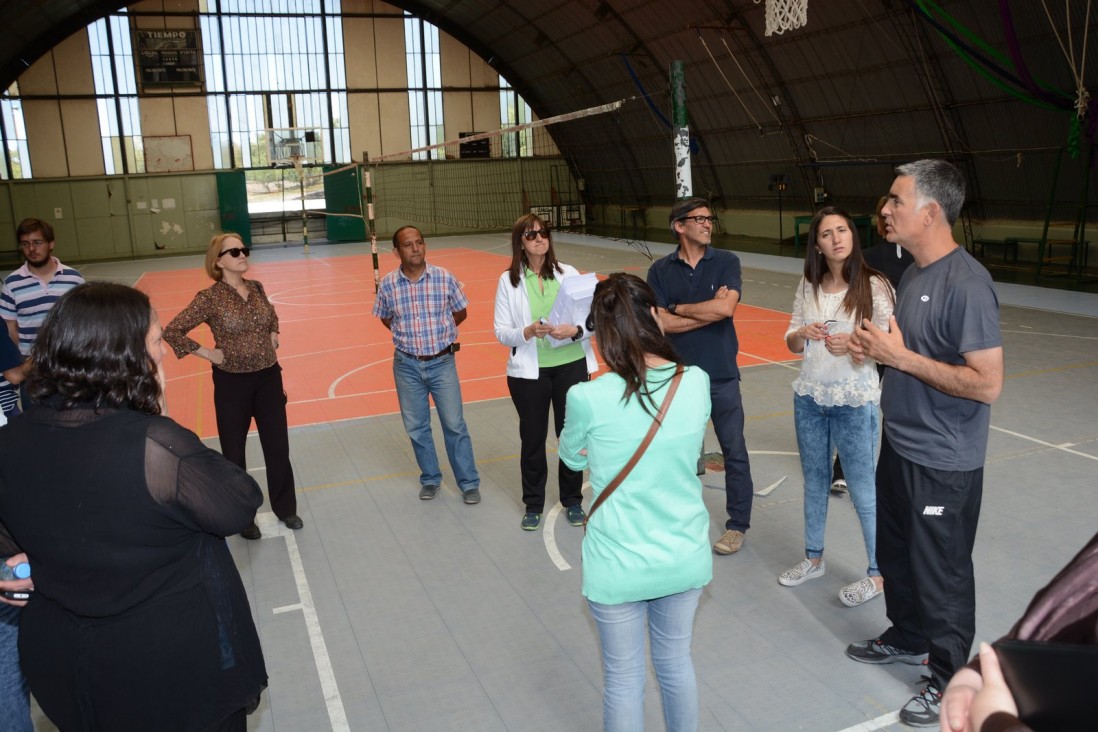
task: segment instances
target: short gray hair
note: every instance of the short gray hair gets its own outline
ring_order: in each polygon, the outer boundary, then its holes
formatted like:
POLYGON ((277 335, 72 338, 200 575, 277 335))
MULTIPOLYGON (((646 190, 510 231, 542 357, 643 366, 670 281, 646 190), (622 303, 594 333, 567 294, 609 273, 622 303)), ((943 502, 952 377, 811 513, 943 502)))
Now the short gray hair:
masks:
POLYGON ((960 170, 950 163, 939 159, 923 159, 895 167, 895 173, 900 176, 908 176, 913 179, 917 198, 916 208, 920 208, 930 201, 938 203, 951 227, 955 224, 964 202, 965 194, 965 180, 960 170))

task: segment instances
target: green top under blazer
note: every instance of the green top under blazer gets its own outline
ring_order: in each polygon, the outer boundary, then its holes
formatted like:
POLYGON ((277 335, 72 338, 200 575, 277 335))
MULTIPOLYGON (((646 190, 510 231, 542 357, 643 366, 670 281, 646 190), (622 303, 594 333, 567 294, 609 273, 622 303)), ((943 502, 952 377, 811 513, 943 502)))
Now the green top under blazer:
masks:
MULTIPOLYGON (((711 408, 708 374, 696 367, 687 367, 671 406, 648 449, 623 483, 607 499, 589 521, 583 544, 583 596, 602 604, 616 604, 657 598, 704 586, 712 579, 712 555, 708 534, 709 519, 696 469, 711 408)), ((635 395, 623 404, 625 381, 612 371, 590 382, 574 385, 567 394, 566 423, 560 438, 559 456, 573 470, 589 469, 594 500, 633 455, 653 421, 640 405, 635 395)), ((655 397, 658 406, 664 398, 674 364, 648 370, 649 388, 660 385, 655 397)))

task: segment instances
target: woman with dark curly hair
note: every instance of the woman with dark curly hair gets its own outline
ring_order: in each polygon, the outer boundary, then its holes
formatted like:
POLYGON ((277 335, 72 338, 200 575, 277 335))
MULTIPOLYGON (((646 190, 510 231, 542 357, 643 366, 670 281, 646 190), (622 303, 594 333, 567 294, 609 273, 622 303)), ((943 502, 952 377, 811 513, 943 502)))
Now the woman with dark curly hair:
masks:
POLYGON ((247 473, 204 445, 192 433, 159 414, 161 390, 157 370, 165 352, 159 323, 146 294, 111 282, 80 285, 60 298, 49 314, 31 352, 34 366, 27 384, 33 406, 0 430, 0 551, 27 553, 34 589, 20 619, 19 654, 30 689, 43 711, 61 729, 242 730, 268 678, 245 591, 224 539, 248 525, 262 501, 261 489, 247 473))
MULTIPOLYGON (((249 268, 250 251, 236 233, 214 235, 208 245, 205 268, 214 285, 198 292, 192 302, 164 327, 164 337, 179 359, 191 354, 211 362, 215 413, 222 455, 246 470, 245 447, 250 426, 254 418, 264 458, 268 493, 272 511, 291 530, 301 529, 304 521, 298 516, 294 476, 290 460, 286 394, 276 352, 279 345, 279 319, 261 283, 244 277, 249 268), (215 342, 213 349, 203 346, 186 335, 204 322, 211 329, 215 342)), ((240 533, 243 538, 253 540, 261 538, 261 532, 254 521, 240 533)))

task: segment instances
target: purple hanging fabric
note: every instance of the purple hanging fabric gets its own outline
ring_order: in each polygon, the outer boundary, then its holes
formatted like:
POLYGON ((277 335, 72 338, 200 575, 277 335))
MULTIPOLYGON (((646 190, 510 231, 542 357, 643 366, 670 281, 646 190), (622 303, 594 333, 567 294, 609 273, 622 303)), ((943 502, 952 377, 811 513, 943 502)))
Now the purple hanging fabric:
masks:
POLYGON ((999 0, 999 7, 1004 36, 1011 59, 1016 73, 1026 90, 1035 97, 1050 104, 1063 108, 1068 108, 1074 104, 1068 105, 1063 95, 1052 93, 1039 87, 1032 77, 1024 60, 1013 22, 1008 0, 999 0))

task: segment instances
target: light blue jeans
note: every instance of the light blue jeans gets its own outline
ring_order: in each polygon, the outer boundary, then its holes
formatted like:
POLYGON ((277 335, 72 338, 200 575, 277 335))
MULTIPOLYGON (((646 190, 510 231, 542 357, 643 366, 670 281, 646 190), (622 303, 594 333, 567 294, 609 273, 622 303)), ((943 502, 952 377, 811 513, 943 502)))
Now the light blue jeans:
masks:
POLYGON ((458 486, 463 492, 478 487, 480 482, 469 433, 463 415, 462 397, 453 353, 424 362, 394 350, 393 372, 403 423, 411 442, 419 469, 421 485, 440 485, 442 476, 432 435, 429 395, 433 399, 443 431, 445 448, 458 486))
POLYGON ((809 396, 794 394, 794 411, 796 432, 804 481, 805 554, 809 559, 822 557, 834 450, 838 450, 849 493, 861 525, 868 561, 867 575, 880 575, 876 561, 876 508, 875 475, 876 450, 879 437, 878 405, 868 404, 859 407, 843 406, 822 406, 809 396))
POLYGON ((694 619, 701 592, 700 588, 652 600, 607 605, 587 600, 599 630, 604 672, 604 732, 640 732, 644 726, 643 702, 646 678, 645 627, 647 623, 652 659, 660 689, 666 729, 670 732, 694 732, 698 724, 698 690, 690 649, 694 619))
POLYGON ((34 732, 30 712, 29 696, 26 682, 21 671, 17 644, 20 609, 0 602, 0 730, 15 732, 34 732))

